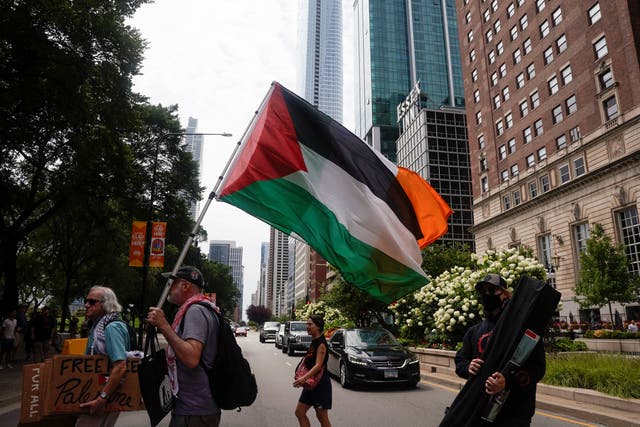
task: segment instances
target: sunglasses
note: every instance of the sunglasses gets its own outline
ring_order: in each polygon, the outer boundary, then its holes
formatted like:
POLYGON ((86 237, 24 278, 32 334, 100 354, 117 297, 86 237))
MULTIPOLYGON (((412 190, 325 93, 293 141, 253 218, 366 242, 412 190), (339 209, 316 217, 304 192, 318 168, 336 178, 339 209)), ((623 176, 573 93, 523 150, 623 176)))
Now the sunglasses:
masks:
POLYGON ((94 306, 96 303, 101 302, 102 302, 102 300, 89 298, 85 298, 84 302, 85 302, 86 305, 87 303, 91 306, 94 306))

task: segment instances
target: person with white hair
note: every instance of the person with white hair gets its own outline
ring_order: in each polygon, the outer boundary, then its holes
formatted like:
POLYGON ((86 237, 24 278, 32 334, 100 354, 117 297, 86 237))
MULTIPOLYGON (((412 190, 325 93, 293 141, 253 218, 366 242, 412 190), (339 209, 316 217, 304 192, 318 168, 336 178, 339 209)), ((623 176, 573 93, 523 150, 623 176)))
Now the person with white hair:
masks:
POLYGON ((108 381, 104 384, 103 388, 96 399, 79 405, 81 409, 88 410, 88 414, 83 414, 77 418, 76 427, 112 427, 116 422, 120 412, 103 413, 109 397, 118 388, 126 372, 126 365, 127 351, 131 350, 128 330, 120 315, 122 309, 113 290, 107 287, 96 286, 91 288, 85 300, 86 317, 92 321, 92 326, 88 339, 85 353, 91 355, 107 355, 110 361, 111 368, 108 381))

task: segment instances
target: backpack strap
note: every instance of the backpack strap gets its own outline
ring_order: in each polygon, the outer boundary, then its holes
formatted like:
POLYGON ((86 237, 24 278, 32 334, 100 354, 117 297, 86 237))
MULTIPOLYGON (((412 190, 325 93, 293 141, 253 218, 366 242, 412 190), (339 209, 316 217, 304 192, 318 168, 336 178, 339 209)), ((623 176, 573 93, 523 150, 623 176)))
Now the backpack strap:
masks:
MULTIPOLYGON (((218 313, 208 304, 200 302, 198 302, 193 305, 198 305, 206 308, 213 316, 214 322, 218 322, 218 329, 216 339, 216 351, 220 350, 219 349, 220 337, 220 329, 222 325, 220 314, 218 313)), ((205 373, 206 373, 214 367, 208 368, 203 364, 202 352, 201 354, 199 364, 203 369, 205 373)), ((178 330, 179 332, 183 332, 184 320, 186 316, 186 312, 182 318, 178 330)), ((204 353, 204 346, 203 351, 204 353)), ((214 362, 215 365, 215 359, 214 362)))

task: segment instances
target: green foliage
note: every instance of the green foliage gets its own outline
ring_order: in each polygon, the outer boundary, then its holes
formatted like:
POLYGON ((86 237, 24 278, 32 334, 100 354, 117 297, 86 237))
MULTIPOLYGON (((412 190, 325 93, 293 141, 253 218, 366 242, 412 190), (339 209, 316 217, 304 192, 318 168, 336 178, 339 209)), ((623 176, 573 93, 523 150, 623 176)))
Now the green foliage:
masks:
POLYGON ((353 327, 355 324, 342 314, 340 310, 330 306, 324 301, 320 301, 316 303, 306 304, 295 310, 295 315, 297 320, 304 320, 308 319, 310 315, 318 315, 322 316, 325 322, 325 330, 341 327, 353 327))
POLYGON ((422 256, 423 260, 422 265, 423 270, 431 277, 435 277, 455 267, 472 268, 473 264, 471 256, 471 251, 468 245, 452 242, 450 243, 435 243, 422 250, 422 256))
POLYGON ((542 381, 546 384, 568 387, 585 388, 591 389, 608 394, 625 398, 640 398, 640 359, 616 355, 606 355, 593 353, 579 354, 569 354, 558 353, 547 355, 546 373, 542 381))
POLYGON ((626 255, 624 245, 614 245, 609 236, 605 234, 603 227, 597 223, 592 226, 590 236, 586 242, 586 249, 580 256, 581 267, 579 280, 576 286, 576 294, 581 296, 578 301, 582 307, 601 306, 615 302, 626 303, 636 301, 638 293, 638 280, 630 275, 628 268, 628 259, 626 255))
POLYGON ((640 332, 627 332, 623 331, 613 330, 597 329, 599 330, 587 330, 585 333, 585 338, 591 338, 612 339, 640 339, 640 332))
POLYGON ((580 341, 576 341, 569 338, 559 338, 557 339, 545 344, 545 350, 548 352, 563 352, 584 351, 589 350, 587 346, 584 342, 580 341))

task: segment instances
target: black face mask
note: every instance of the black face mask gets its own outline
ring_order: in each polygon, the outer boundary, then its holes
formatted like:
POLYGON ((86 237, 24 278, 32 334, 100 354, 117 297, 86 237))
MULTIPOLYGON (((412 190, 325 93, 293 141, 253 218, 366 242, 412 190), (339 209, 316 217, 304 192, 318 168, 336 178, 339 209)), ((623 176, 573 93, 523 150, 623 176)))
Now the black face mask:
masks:
POLYGON ((482 303, 484 307, 485 312, 491 312, 501 307, 502 301, 499 294, 497 295, 493 294, 489 295, 482 294, 481 297, 482 303))

